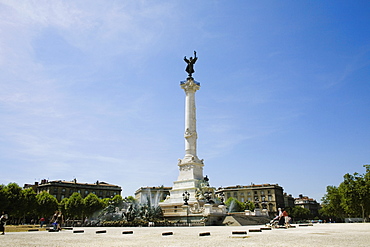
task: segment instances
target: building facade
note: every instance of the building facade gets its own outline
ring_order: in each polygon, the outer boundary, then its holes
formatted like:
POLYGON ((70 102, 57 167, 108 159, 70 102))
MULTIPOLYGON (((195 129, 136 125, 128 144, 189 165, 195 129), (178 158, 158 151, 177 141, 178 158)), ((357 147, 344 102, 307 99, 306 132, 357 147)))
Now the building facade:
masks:
POLYGON ((44 179, 40 183, 36 182, 33 185, 29 184, 25 184, 24 188, 33 188, 37 194, 38 193, 45 191, 52 195, 59 201, 63 200, 62 199, 70 197, 74 192, 79 192, 84 199, 88 194, 92 193, 97 195, 100 199, 112 197, 116 195, 121 195, 122 190, 120 186, 109 184, 105 182, 100 182, 98 181, 94 183, 78 183, 76 179, 72 181, 64 181, 60 180, 50 181, 44 179))
POLYGON ((253 185, 243 186, 239 185, 219 188, 216 193, 218 194, 223 193, 226 202, 227 198, 233 197, 241 202, 245 202, 249 201, 255 204, 256 208, 266 209, 272 214, 277 213, 278 209, 285 207, 284 201, 283 188, 277 184, 263 184, 259 185, 251 184, 253 185))
POLYGON ((135 198, 139 203, 146 204, 150 203, 156 205, 160 202, 165 201, 166 197, 170 195, 170 190, 173 188, 171 187, 157 186, 159 187, 142 187, 135 191, 135 198))
POLYGON ((295 198, 295 202, 294 200, 295 206, 299 206, 303 208, 309 209, 311 214, 314 216, 318 216, 319 214, 319 210, 321 207, 319 203, 314 199, 307 196, 303 196, 301 193, 298 198, 295 198))
POLYGON ((290 194, 284 193, 284 202, 285 208, 287 207, 291 207, 291 208, 295 206, 295 198, 290 194))

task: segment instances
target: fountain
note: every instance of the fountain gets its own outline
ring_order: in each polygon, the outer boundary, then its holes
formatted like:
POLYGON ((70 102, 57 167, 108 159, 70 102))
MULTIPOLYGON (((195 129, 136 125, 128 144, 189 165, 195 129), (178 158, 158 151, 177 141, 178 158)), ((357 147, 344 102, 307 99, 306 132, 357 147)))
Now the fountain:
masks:
POLYGON ((110 201, 108 206, 102 210, 94 214, 88 221, 87 226, 132 226, 153 225, 153 222, 158 222, 163 220, 163 214, 161 209, 158 205, 158 201, 154 200, 154 204, 152 199, 148 197, 148 201, 145 203, 139 203, 135 201, 125 200, 121 202, 117 203, 110 201))

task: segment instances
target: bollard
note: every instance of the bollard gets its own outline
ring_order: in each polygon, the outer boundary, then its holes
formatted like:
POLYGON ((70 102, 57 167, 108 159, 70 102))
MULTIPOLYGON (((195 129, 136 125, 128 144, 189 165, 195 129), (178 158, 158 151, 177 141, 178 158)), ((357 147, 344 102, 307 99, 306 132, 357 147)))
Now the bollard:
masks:
POLYGON ((261 229, 249 229, 249 232, 261 232, 261 229))
POLYGON ((271 230, 271 227, 265 227, 260 229, 263 231, 264 230, 271 230))

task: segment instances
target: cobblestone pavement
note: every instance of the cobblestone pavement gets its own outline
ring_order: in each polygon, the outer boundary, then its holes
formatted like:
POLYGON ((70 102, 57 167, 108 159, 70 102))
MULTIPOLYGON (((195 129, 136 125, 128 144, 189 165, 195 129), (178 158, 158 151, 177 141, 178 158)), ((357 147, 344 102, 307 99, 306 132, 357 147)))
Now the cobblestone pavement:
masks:
POLYGON ((61 232, 33 232, 7 233, 4 235, 0 235, 0 246, 15 247, 30 247, 49 246, 47 247, 92 246, 150 246, 161 247, 174 246, 185 247, 189 246, 194 247, 198 246, 205 247, 211 246, 213 247, 256 246, 354 246, 369 246, 370 240, 370 223, 337 223, 335 224, 315 224, 312 226, 302 226, 296 225, 297 228, 264 230, 260 232, 251 232, 248 230, 259 229, 265 226, 251 226, 231 227, 227 226, 193 227, 142 227, 132 228, 120 227, 104 228, 100 227, 92 228, 75 228, 72 230, 64 230, 61 232), (247 232, 247 235, 233 234, 234 231, 243 232, 247 232), (122 234, 126 231, 133 231, 133 234, 122 234), (73 233, 78 230, 83 230, 83 233, 73 233), (163 233, 172 233, 172 235, 163 235, 163 233), (200 236, 201 233, 207 233, 206 236, 200 236), (96 233, 100 231, 104 233, 96 233))

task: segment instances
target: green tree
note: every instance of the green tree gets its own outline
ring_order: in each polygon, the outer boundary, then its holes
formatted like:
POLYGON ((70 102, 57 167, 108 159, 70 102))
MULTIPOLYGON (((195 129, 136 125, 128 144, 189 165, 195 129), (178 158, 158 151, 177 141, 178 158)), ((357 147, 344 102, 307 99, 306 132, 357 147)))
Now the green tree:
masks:
POLYGON ((132 196, 129 196, 125 198, 124 201, 128 203, 136 203, 137 200, 132 196))
POLYGON ((345 212, 341 204, 342 200, 342 196, 337 186, 327 186, 326 191, 326 193, 322 199, 322 209, 320 209, 320 215, 321 215, 325 218, 331 218, 336 219, 336 220, 345 218, 345 212))
POLYGON ((122 204, 123 200, 122 196, 120 195, 115 195, 112 199, 112 201, 114 205, 114 206, 118 206, 122 204))
POLYGON ((227 205, 229 212, 243 212, 245 209, 245 204, 239 201, 236 198, 230 197, 226 200, 225 204, 227 205))
POLYGON ((344 179, 342 183, 337 187, 333 186, 327 186, 327 192, 323 198, 323 207, 320 211, 321 215, 325 217, 335 218, 338 219, 338 218, 342 219, 349 216, 352 217, 362 217, 365 221, 370 213, 370 165, 364 165, 366 172, 365 174, 361 174, 355 173, 353 175, 348 173, 344 175, 344 179))
POLYGON ((37 206, 37 210, 36 210, 39 217, 42 217, 47 218, 51 217, 56 210, 58 210, 58 202, 56 198, 45 191, 42 191, 42 192, 36 195, 37 206))
POLYGON ((36 213, 37 208, 37 204, 36 193, 32 188, 28 188, 21 191, 23 203, 23 209, 25 213, 26 217, 27 216, 33 217, 37 215, 37 211, 36 213))
POLYGON ((245 202, 245 209, 249 210, 253 212, 255 209, 255 205, 252 201, 249 201, 245 202))
POLYGON ((4 185, 0 185, 0 212, 7 211, 8 207, 10 204, 8 195, 8 191, 6 190, 6 186, 4 185))
POLYGON ((66 209, 66 205, 67 203, 69 198, 66 197, 62 199, 59 203, 59 209, 65 217, 69 216, 66 209))
POLYGON ((74 192, 68 199, 66 202, 65 206, 67 214, 74 218, 75 220, 76 218, 83 219, 82 214, 84 210, 84 202, 79 192, 74 192))
POLYGON ((89 195, 84 198, 85 211, 84 211, 86 216, 90 216, 94 214, 96 212, 102 209, 103 208, 103 204, 101 199, 98 198, 95 194, 91 193, 89 195))
POLYGON ((25 210, 24 206, 24 202, 22 194, 22 189, 18 184, 14 183, 9 183, 5 188, 6 193, 7 197, 7 201, 9 202, 8 208, 5 210, 8 211, 9 216, 15 218, 15 223, 19 223, 24 216, 24 210, 25 210))
POLYGON ((352 175, 348 173, 344 175, 344 181, 340 184, 339 189, 340 193, 342 194, 342 198, 341 205, 346 213, 350 216, 355 217, 361 217, 365 219, 370 213, 370 192, 369 175, 370 171, 369 166, 365 166, 366 170, 366 174, 362 174, 355 173, 352 175))
POLYGON ((294 206, 294 207, 286 209, 288 213, 289 216, 295 220, 304 220, 311 219, 312 217, 312 215, 309 209, 298 206, 294 206))

